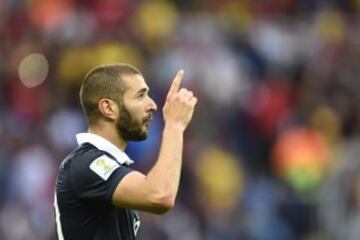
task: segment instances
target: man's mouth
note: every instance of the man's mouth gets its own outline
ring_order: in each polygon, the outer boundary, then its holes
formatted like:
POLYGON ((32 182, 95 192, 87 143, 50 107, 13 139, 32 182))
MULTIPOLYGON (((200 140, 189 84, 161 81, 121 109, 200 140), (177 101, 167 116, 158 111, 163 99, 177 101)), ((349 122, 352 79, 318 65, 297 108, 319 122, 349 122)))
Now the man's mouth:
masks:
POLYGON ((153 118, 151 114, 145 118, 143 122, 148 125, 153 119, 153 118))

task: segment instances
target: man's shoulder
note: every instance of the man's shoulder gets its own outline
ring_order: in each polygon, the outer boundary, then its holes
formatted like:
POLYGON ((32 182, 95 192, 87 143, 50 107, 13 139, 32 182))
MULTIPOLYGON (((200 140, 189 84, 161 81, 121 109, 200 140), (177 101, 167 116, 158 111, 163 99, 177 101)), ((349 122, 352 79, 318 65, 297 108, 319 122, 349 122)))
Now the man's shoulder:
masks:
POLYGON ((64 159, 62 163, 62 167, 77 165, 85 165, 89 163, 100 156, 101 156, 107 153, 103 151, 98 149, 94 146, 88 143, 85 143, 79 146, 74 150, 64 159))

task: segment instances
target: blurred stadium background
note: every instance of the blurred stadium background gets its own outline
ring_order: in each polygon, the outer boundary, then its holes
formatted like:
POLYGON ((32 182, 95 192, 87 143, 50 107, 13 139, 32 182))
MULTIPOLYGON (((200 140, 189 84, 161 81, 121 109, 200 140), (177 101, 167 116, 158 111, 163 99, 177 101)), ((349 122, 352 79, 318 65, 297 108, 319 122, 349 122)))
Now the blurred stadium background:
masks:
MULTIPOLYGON (((187 131, 181 185, 175 209, 165 216, 143 214, 139 240, 238 240, 360 240, 360 0, 247 0, 241 1, 215 0, 138 1, 132 0, 0 0, 0 240, 55 240, 52 203, 54 183, 58 167, 64 156, 75 147, 75 134, 87 129, 78 101, 78 87, 86 71, 96 65, 111 62, 129 62, 142 70, 151 88, 151 94, 161 108, 166 93, 176 71, 183 68, 186 74, 185 86, 194 90, 200 100, 192 123, 187 131)), ((144 142, 130 144, 127 151, 136 162, 136 169, 147 171, 156 159, 162 129, 161 110, 159 110, 151 127, 150 137, 144 142)))

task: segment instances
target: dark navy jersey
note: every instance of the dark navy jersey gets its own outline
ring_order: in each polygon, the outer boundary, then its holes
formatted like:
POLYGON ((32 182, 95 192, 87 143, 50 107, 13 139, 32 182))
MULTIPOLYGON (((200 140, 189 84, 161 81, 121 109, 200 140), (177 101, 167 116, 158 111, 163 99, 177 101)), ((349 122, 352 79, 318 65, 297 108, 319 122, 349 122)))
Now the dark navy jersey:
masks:
POLYGON ((133 210, 115 207, 112 203, 112 196, 118 184, 124 176, 133 170, 129 168, 108 152, 101 150, 89 142, 83 143, 63 161, 60 167, 56 185, 56 189, 54 202, 56 221, 58 240, 114 240, 135 239, 136 233, 140 225, 140 221, 137 212, 133 210))

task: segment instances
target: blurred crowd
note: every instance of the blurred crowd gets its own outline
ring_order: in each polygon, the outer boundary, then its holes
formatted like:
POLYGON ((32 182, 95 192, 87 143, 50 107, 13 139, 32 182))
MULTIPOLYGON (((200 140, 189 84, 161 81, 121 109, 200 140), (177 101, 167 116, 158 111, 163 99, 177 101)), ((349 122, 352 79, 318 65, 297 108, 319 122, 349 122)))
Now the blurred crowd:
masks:
POLYGON ((87 126, 78 101, 78 90, 84 75, 91 67, 104 63, 125 62, 137 66, 143 73, 159 109, 150 128, 150 135, 145 142, 128 144, 127 153, 136 161, 135 168, 146 173, 156 160, 163 126, 161 110, 169 86, 177 70, 185 69, 184 86, 193 90, 199 99, 193 121, 186 133, 181 184, 175 208, 164 216, 143 214, 138 240, 238 240, 360 240, 360 0, 265 0, 261 1, 203 0, 0 0, 0 240, 56 240, 52 205, 55 179, 59 165, 64 157, 76 146, 75 133, 86 131, 87 126))

